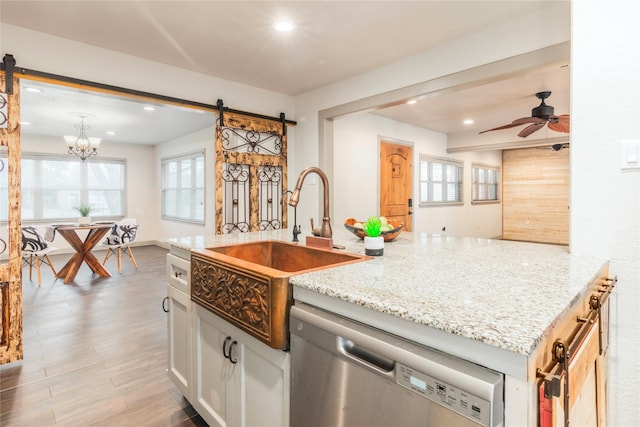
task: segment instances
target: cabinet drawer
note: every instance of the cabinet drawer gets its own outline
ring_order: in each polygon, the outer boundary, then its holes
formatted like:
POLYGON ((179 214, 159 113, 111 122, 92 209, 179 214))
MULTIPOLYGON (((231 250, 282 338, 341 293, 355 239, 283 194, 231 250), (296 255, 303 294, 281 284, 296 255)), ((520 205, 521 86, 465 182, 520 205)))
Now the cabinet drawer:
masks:
POLYGON ((167 280, 170 285, 188 295, 190 294, 190 261, 168 253, 167 258, 167 280))

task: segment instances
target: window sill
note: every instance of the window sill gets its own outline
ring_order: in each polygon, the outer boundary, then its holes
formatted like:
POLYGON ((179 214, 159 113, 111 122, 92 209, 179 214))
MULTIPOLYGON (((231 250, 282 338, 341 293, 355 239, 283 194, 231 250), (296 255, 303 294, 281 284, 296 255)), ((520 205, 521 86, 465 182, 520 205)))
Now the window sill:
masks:
POLYGON ((439 202, 425 203, 421 203, 420 202, 419 207, 440 207, 455 206, 459 206, 464 205, 464 204, 463 200, 459 202, 439 202))
POLYGON ((476 201, 471 201, 471 205, 475 205, 494 204, 500 204, 501 202, 501 200, 474 200, 476 201))

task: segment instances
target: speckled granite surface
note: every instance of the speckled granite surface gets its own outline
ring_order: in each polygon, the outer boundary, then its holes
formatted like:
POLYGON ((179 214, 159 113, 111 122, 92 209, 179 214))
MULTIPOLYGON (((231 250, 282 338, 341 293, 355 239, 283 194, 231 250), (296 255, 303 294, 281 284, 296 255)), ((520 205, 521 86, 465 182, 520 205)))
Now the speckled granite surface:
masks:
MULTIPOLYGON (((566 247, 484 239, 464 238, 418 233, 402 233, 395 241, 386 243, 383 256, 359 263, 296 276, 290 279, 295 286, 460 336, 523 355, 529 355, 570 305, 579 297, 607 260, 570 255, 566 247)), ((231 243, 270 239, 291 241, 290 230, 217 236, 209 238, 193 237, 170 239, 169 243, 184 249, 198 248, 231 243)), ((364 242, 335 225, 334 230, 334 243, 346 246, 346 251, 364 255, 364 242)))

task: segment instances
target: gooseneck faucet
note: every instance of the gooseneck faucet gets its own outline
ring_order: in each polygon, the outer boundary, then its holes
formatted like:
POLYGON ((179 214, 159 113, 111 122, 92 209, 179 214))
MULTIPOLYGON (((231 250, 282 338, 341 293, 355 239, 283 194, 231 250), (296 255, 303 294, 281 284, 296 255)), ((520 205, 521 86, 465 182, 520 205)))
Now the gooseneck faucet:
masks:
POLYGON ((309 173, 313 172, 320 176, 323 183, 323 187, 324 191, 323 196, 323 213, 322 224, 320 232, 320 237, 332 238, 332 232, 329 215, 329 185, 327 176, 319 167, 309 167, 302 171, 299 176, 296 183, 295 188, 289 200, 289 206, 296 207, 299 201, 300 191, 303 183, 306 177, 309 173))

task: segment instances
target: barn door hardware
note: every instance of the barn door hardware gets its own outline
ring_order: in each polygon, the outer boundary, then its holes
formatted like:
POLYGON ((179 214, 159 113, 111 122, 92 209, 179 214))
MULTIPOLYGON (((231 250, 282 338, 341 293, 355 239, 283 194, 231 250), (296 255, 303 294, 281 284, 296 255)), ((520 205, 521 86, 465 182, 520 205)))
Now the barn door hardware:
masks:
POLYGON ((16 62, 14 57, 10 54, 5 54, 3 59, 2 68, 5 72, 6 83, 5 84, 5 89, 6 93, 10 95, 13 94, 13 80, 14 82, 13 76, 16 62))
POLYGON ((218 99, 216 104, 219 112, 219 119, 220 127, 224 127, 224 104, 222 99, 218 99))

